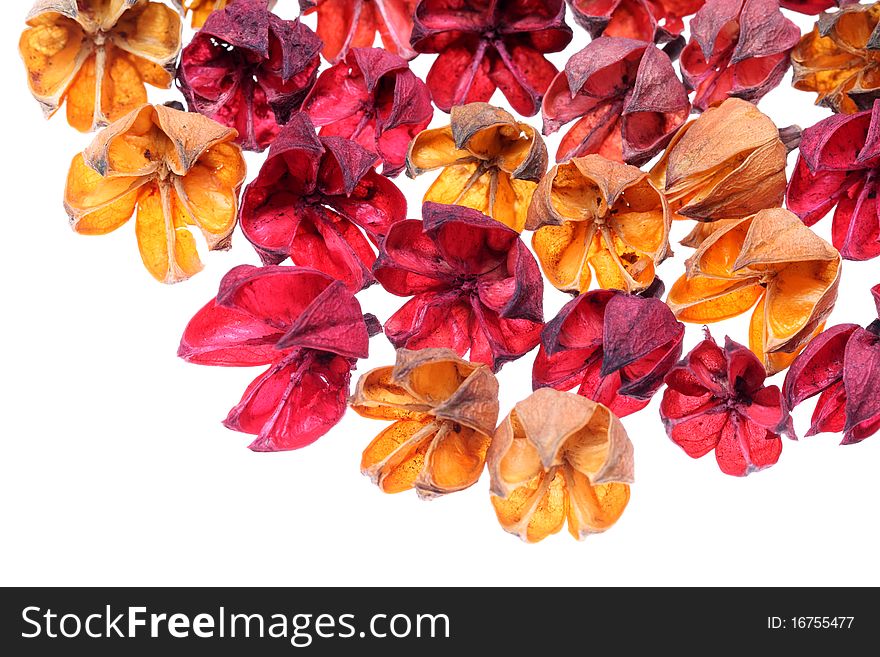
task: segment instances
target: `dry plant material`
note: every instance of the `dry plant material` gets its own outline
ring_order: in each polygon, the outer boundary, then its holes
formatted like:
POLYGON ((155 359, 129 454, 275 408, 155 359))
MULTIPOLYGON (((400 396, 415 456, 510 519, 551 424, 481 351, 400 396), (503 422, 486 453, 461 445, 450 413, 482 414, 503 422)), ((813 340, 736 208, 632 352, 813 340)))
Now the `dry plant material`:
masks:
POLYGON ((602 35, 613 37, 622 37, 651 42, 663 43, 678 37, 684 28, 683 18, 693 14, 702 6, 705 0, 568 0, 576 22, 589 32, 593 39, 602 35))
POLYGON ((849 115, 835 115, 823 120, 804 131, 797 162, 788 187, 786 201, 787 207, 798 215, 809 226, 816 224, 833 208, 832 241, 843 257, 850 260, 867 260, 880 255, 880 225, 877 196, 880 191, 880 103, 875 102, 873 110, 849 115))
MULTIPOLYGON (((172 2, 182 10, 184 16, 191 14, 191 26, 195 29, 201 28, 205 23, 212 13, 223 9, 236 0, 172 0, 172 2)), ((268 6, 270 9, 276 4, 276 0, 262 0, 263 4, 268 6)))
POLYGON ((407 158, 407 175, 413 178, 426 172, 443 168, 441 173, 426 193, 424 201, 463 206, 478 210, 518 232, 523 230, 532 196, 548 165, 546 146, 537 131, 528 124, 516 121, 508 112, 484 103, 473 103, 452 108, 450 126, 423 131, 411 144, 407 158))
POLYGON ((255 180, 246 187, 242 202, 241 223, 243 234, 253 244, 264 264, 278 264, 289 258, 294 264, 314 268, 342 281, 354 292, 375 282, 370 270, 375 262, 375 247, 394 223, 406 219, 406 199, 394 183, 374 171, 375 155, 349 139, 333 136, 317 136, 313 125, 304 113, 296 113, 271 146, 268 157, 255 180))
POLYGON ((320 59, 321 41, 310 29, 298 21, 282 20, 267 9, 265 0, 236 0, 226 8, 212 13, 190 44, 184 48, 178 73, 179 86, 190 108, 238 131, 240 145, 246 150, 261 151, 269 146, 293 112, 297 111, 316 80, 320 59))
POLYGON ((620 517, 628 504, 633 476, 633 447, 619 419, 604 406, 580 396, 543 387, 517 404, 497 429, 487 459, 491 480, 492 502, 502 528, 528 542, 537 542, 561 530, 567 519, 569 532, 578 540, 608 530, 620 517))
MULTIPOLYGON (((680 217, 707 221, 747 217, 763 209, 781 206, 786 186, 785 166, 788 149, 773 121, 748 101, 732 98, 705 112, 697 119, 684 125, 673 138, 662 158, 651 171, 651 177, 660 190, 664 190, 672 211, 680 217)), ((797 131, 785 130, 783 136, 797 139, 797 131)))
POLYGON ((249 448, 260 453, 302 448, 314 442, 338 423, 345 411, 351 373, 358 359, 367 358, 369 335, 379 331, 377 319, 362 314, 359 303, 343 284, 318 271, 302 268, 269 266, 261 268, 245 265, 231 270, 222 280, 217 296, 196 314, 185 329, 178 355, 189 362, 202 365, 230 367, 270 367, 249 385, 238 405, 232 409, 224 423, 229 429, 258 436, 249 448))
POLYGON ((654 282, 656 266, 669 254, 668 233, 671 221, 666 201, 644 172, 635 167, 611 161, 598 155, 588 155, 554 167, 539 184, 530 207, 526 229, 535 231, 532 244, 547 277, 557 289, 574 293, 586 292, 590 288, 593 268, 599 286, 634 292, 647 288, 654 282))
POLYGON ((470 361, 488 364, 495 372, 506 362, 520 357, 538 345, 543 324, 543 282, 535 259, 515 231, 474 210, 457 206, 426 203, 423 208, 424 221, 406 220, 392 226, 382 244, 373 274, 388 292, 401 297, 413 297, 386 322, 385 333, 395 347, 413 349, 447 347, 463 357, 470 351, 470 361))
POLYGON ((146 84, 162 88, 169 88, 174 78, 175 63, 181 48, 182 24, 178 13, 161 3, 137 0, 38 0, 26 18, 28 27, 20 37, 19 47, 27 72, 30 91, 42 107, 47 118, 52 116, 65 101, 68 123, 83 132, 99 129, 124 116, 147 102, 146 84))
POLYGON ((136 213, 135 230, 142 259, 149 272, 160 282, 175 283, 186 279, 203 269, 190 227, 195 226, 204 237, 210 250, 228 250, 237 217, 239 191, 245 179, 246 167, 240 148, 234 142, 237 132, 205 117, 161 106, 145 105, 105 128, 85 151, 74 158, 68 175, 64 201, 74 231, 87 235, 104 235, 122 226, 136 213))
POLYGON ((664 376, 681 356, 685 329, 662 300, 623 293, 617 290, 594 290, 580 295, 568 303, 553 320, 547 323, 542 334, 541 347, 533 367, 533 388, 550 387, 565 391, 578 386, 577 393, 604 405, 620 418, 643 409, 663 383, 664 376))
POLYGON ((385 49, 407 60, 414 58, 417 54, 410 46, 414 12, 417 0, 299 0, 300 8, 305 15, 318 12, 317 33, 324 43, 323 55, 333 65, 346 58, 352 48, 372 46, 378 31, 385 49))
POLYGON ((361 469, 384 493, 396 493, 413 489, 424 500, 466 489, 478 481, 484 468, 486 455, 499 416, 498 381, 487 366, 464 361, 449 349, 427 349, 416 351, 399 349, 394 367, 377 368, 363 375, 350 402, 352 409, 364 417, 394 422, 377 436, 363 452, 361 469))
POLYGON ((650 43, 623 38, 599 37, 570 59, 551 84, 543 100, 543 131, 545 135, 556 132, 562 126, 576 119, 576 123, 560 142, 556 157, 559 162, 593 153, 638 166, 645 163, 665 147, 674 134, 686 121, 691 108, 686 89, 676 75, 668 55, 650 43))
POLYGON ((353 48, 343 61, 323 72, 304 103, 302 110, 307 114, 323 136, 338 136, 353 140, 374 153, 382 164, 384 176, 397 176, 403 168, 410 143, 416 135, 427 127, 434 115, 429 89, 410 69, 406 60, 380 48, 353 48))
POLYGON ((836 301, 840 279, 841 261, 839 252, 804 225, 796 215, 783 208, 762 210, 752 217, 728 222, 706 238, 687 262, 687 272, 672 287, 666 301, 681 321, 702 324, 712 323, 740 315, 755 306, 749 330, 749 347, 761 358, 769 374, 784 370, 808 341, 820 332, 836 301))
MULTIPOLYGON (((807 399, 819 395, 807 436, 825 432, 843 433, 842 445, 855 444, 876 433, 880 427, 880 319, 876 319, 865 329, 853 324, 836 325, 813 339, 792 364, 783 387, 783 395, 787 408, 793 409, 807 399)), ((880 284, 871 290, 880 316, 880 284)))
POLYGON ((418 53, 439 53, 426 79, 436 105, 443 111, 450 111, 452 107, 473 102, 488 102, 497 88, 501 90, 515 111, 524 116, 533 116, 539 111, 543 94, 557 73, 556 67, 544 57, 545 53, 562 51, 572 39, 572 31, 565 22, 565 4, 563 0, 420 0, 415 10, 412 43, 418 53))
POLYGON ((784 8, 807 15, 816 15, 835 7, 858 2, 858 0, 779 0, 779 5, 784 8))
POLYGON ((848 114, 870 109, 875 99, 880 98, 880 72, 877 67, 880 62, 880 3, 864 4, 846 4, 837 12, 823 14, 812 31, 802 37, 792 52, 792 61, 794 73, 792 84, 797 89, 818 93, 817 104, 830 108, 835 112, 848 114))
POLYGON ((782 442, 776 428, 786 422, 778 386, 764 386, 767 374, 760 360, 745 347, 727 338, 723 349, 719 347, 706 330, 706 338, 666 375, 667 388, 662 399, 660 413, 670 438, 692 458, 699 458, 714 450, 719 468, 727 475, 744 476, 775 464, 781 454, 782 442))
POLYGON ((790 65, 790 52, 800 39, 800 29, 780 12, 778 0, 708 0, 690 21, 691 39, 681 55, 681 69, 685 82, 691 90, 695 90, 694 107, 703 110, 730 97, 741 98, 755 103, 779 84, 790 65))

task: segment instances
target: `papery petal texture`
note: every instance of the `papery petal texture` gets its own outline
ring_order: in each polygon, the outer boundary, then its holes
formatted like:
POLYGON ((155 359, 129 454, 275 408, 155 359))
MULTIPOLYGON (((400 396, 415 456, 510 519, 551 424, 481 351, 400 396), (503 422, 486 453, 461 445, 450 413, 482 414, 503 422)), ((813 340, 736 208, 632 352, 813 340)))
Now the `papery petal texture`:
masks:
POLYGON ((672 40, 679 36, 684 27, 683 18, 694 14, 703 4, 705 0, 568 0, 575 20, 595 38, 603 35, 611 37, 622 37, 660 43, 672 40))

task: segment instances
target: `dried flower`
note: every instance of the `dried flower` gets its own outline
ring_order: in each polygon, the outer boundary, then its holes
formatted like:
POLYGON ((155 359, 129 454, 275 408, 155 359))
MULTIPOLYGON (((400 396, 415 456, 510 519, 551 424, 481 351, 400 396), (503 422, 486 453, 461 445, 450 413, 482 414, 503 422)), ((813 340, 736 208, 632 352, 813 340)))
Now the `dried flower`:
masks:
POLYGON ((880 255, 880 223, 878 219, 877 195, 880 190, 880 102, 875 101, 873 110, 849 115, 833 115, 804 131, 797 162, 787 190, 786 205, 810 227, 822 219, 833 207, 832 241, 843 257, 850 260, 866 260, 880 255))
POLYGON ((552 387, 559 390, 569 390, 579 385, 577 393, 606 406, 620 418, 644 408, 663 383, 663 377, 681 356, 684 328, 665 303, 658 299, 627 294, 616 290, 595 290, 582 294, 571 301, 544 328, 540 350, 533 367, 533 388, 552 387))
POLYGON ((579 540, 608 529, 619 519, 627 505, 633 480, 633 448, 624 428, 617 417, 602 405, 580 396, 543 387, 517 404, 497 429, 487 459, 491 480, 492 502, 502 528, 528 542, 537 542, 561 530, 567 519, 569 532, 579 540))
POLYGON ((48 119, 67 100, 67 119, 70 125, 81 131, 95 130, 124 116, 147 102, 146 83, 161 88, 169 88, 174 78, 175 62, 180 51, 182 27, 179 14, 161 3, 144 0, 38 0, 27 16, 28 27, 21 36, 19 46, 27 71, 30 90, 41 105, 48 119))
POLYGON ((816 15, 836 6, 842 6, 851 3, 858 2, 858 0, 779 0, 779 5, 784 8, 807 15, 816 15))
POLYGON ((716 344, 707 330, 705 339, 668 373, 665 379, 667 386, 661 404, 660 413, 670 438, 692 458, 699 458, 714 450, 719 467, 726 474, 742 477, 775 464, 781 454, 782 442, 775 428, 785 421, 778 386, 764 386, 766 372, 759 359, 745 347, 727 338, 723 349, 716 344))
POLYGON ((395 422, 377 436, 363 452, 361 469, 384 493, 396 493, 415 488, 420 498, 429 499, 465 489, 477 482, 484 468, 487 450, 499 415, 498 381, 486 365, 468 363, 448 349, 426 349, 419 351, 400 349, 397 353, 396 366, 373 369, 361 377, 350 403, 353 410, 364 417, 395 422))
POLYGON ((526 123, 517 122, 508 112, 484 103, 473 103, 451 109, 451 125, 422 132, 411 144, 407 158, 407 175, 413 178, 427 171, 443 168, 442 172, 426 193, 424 201, 469 207, 484 213, 518 232, 524 229, 529 205, 538 182, 546 172, 548 163, 546 146, 537 131, 526 123))
POLYGON ((802 37, 792 52, 793 86, 798 89, 818 93, 817 104, 828 107, 837 113, 853 113, 871 108, 875 99, 880 98, 880 85, 878 81, 878 64, 880 60, 880 4, 848 4, 836 12, 823 14, 812 31, 802 37))
POLYGON ((572 31, 565 22, 565 4, 562 0, 420 0, 415 10, 412 43, 415 50, 421 53, 440 53, 426 79, 437 107, 448 112, 454 106, 475 102, 488 102, 497 87, 501 89, 515 111, 524 116, 533 116, 539 111, 543 94, 557 73, 556 68, 542 54, 564 50, 572 38, 572 31))
POLYGON ((226 8, 211 14, 204 26, 184 49, 178 74, 179 86, 190 108, 238 131, 240 144, 245 150, 261 151, 270 145, 293 112, 297 111, 317 78, 321 42, 309 28, 297 21, 284 21, 267 10, 265 0, 237 0, 226 8))
POLYGON ((717 107, 710 108, 697 119, 684 125, 673 138, 662 158, 651 171, 651 178, 660 190, 664 190, 672 211, 681 217, 710 221, 721 219, 746 217, 763 209, 781 205, 786 185, 785 173, 787 149, 775 124, 752 104, 741 99, 729 98, 717 107))
POLYGON ((379 332, 378 323, 373 316, 363 316, 359 303, 343 284, 317 271, 304 268, 270 266, 261 268, 245 265, 232 269, 223 279, 217 296, 196 314, 185 329, 178 355, 189 362, 204 365, 232 367, 271 366, 248 386, 239 404, 231 410, 224 424, 230 429, 258 436, 249 449, 260 452, 300 449, 314 442, 338 423, 345 411, 351 373, 358 358, 367 358, 369 334, 379 332))
POLYGON ((755 103, 779 84, 790 65, 790 52, 800 39, 800 29, 781 13, 778 0, 708 0, 690 22, 691 40, 681 55, 681 68, 684 79, 689 88, 696 91, 694 106, 701 111, 730 97, 741 98, 755 103))
POLYGON ((333 136, 316 136, 314 127, 306 115, 299 113, 294 115, 271 146, 268 157, 256 179, 246 187, 242 202, 241 223, 243 234, 254 246, 265 264, 278 264, 289 257, 294 264, 315 268, 343 281, 353 292, 375 282, 370 270, 375 260, 375 252, 370 243, 377 244, 393 224, 406 218, 406 199, 393 183, 373 170, 376 155, 350 140, 333 136))
POLYGON ((246 167, 240 148, 234 143, 236 132, 202 116, 165 107, 145 105, 105 128, 85 151, 74 158, 68 174, 64 203, 75 232, 88 235, 104 235, 120 227, 137 211, 135 230, 143 262, 151 274, 162 283, 175 283, 186 279, 202 269, 193 235, 187 226, 196 226, 206 239, 209 250, 228 250, 237 215, 239 191, 246 175, 246 167))
POLYGON ((680 34, 684 27, 683 18, 695 13, 706 0, 568 0, 576 22, 589 32, 593 38, 603 35, 613 37, 625 37, 644 41, 661 43, 672 40, 680 34))
POLYGON ((557 161, 564 161, 574 157, 595 153, 616 161, 623 161, 638 166, 645 163, 665 147, 677 129, 683 125, 691 111, 686 89, 676 75, 668 55, 649 43, 618 37, 598 37, 570 59, 561 73, 552 82, 543 100, 543 131, 545 135, 553 133, 570 121, 580 119, 561 140, 557 154, 557 161))
POLYGON ((534 230, 533 247, 550 282, 558 289, 575 293, 588 291, 591 283, 591 266, 595 271, 599 286, 633 292, 647 288, 655 280, 655 268, 668 254, 668 233, 671 220, 665 199, 649 180, 648 175, 635 167, 611 161, 598 155, 588 155, 554 167, 540 183, 529 209, 527 229, 534 230))
POLYGON ((415 57, 416 53, 410 46, 414 11, 417 0, 299 0, 300 7, 304 14, 318 12, 317 32, 324 43, 323 56, 334 65, 345 58, 351 48, 373 46, 377 30, 386 49, 407 60, 415 57))
MULTIPOLYGON (((880 318, 864 329, 851 323, 833 326, 812 340, 792 364, 783 387, 783 395, 787 408, 792 409, 813 396, 820 395, 812 416, 811 426, 806 435, 811 436, 822 432, 844 433, 842 444, 855 444, 876 433, 880 427, 880 377, 877 372, 880 367, 880 318)), ((880 284, 871 290, 880 316, 880 284)))
POLYGON ((385 333, 395 347, 413 349, 448 346, 462 357, 470 351, 470 361, 488 364, 495 372, 506 362, 520 357, 538 345, 543 324, 542 301, 543 285, 537 263, 516 232, 474 210, 461 207, 426 203, 423 208, 424 221, 408 220, 393 225, 382 243, 374 274, 385 289, 398 297, 414 296, 386 322, 385 333))
POLYGON ((352 139, 368 150, 374 152, 382 163, 384 176, 395 176, 403 169, 409 144, 416 135, 427 127, 433 116, 430 93, 425 84, 415 76, 404 59, 378 48, 353 48, 342 62, 323 72, 303 104, 302 111, 307 114, 323 136, 337 136, 352 139))
POLYGON ((681 321, 705 324, 740 315, 754 306, 749 333, 749 347, 761 358, 769 374, 780 371, 789 365, 798 351, 821 330, 835 303, 840 279, 841 257, 834 248, 815 234, 788 210, 777 208, 761 211, 752 217, 726 222, 705 239, 687 263, 687 273, 674 284, 666 301, 681 321))

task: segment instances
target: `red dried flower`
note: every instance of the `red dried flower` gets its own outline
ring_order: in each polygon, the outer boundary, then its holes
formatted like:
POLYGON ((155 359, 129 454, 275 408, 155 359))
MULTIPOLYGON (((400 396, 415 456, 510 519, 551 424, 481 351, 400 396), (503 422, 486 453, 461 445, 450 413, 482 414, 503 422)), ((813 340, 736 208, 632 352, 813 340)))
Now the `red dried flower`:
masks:
POLYGON ((437 106, 448 113, 453 106, 476 102, 488 102, 496 88, 500 88, 515 111, 524 116, 534 116, 540 109, 542 96, 557 73, 556 68, 542 54, 564 50, 572 38, 572 31, 564 21, 565 7, 563 0, 420 0, 415 12, 412 44, 416 51, 423 53, 440 53, 426 80, 437 106))
POLYGON ((880 255, 880 223, 878 219, 877 195, 880 190, 880 101, 875 101, 873 110, 852 114, 836 114, 803 131, 798 159, 787 189, 786 205, 809 226, 814 225, 833 208, 832 241, 843 257, 850 260, 867 260, 880 255))
POLYGON ((779 0, 779 5, 784 8, 808 15, 817 15, 833 7, 839 6, 843 6, 847 4, 852 4, 860 0, 779 0))
POLYGON ((324 42, 323 54, 326 59, 334 64, 345 58, 351 48, 372 46, 378 30, 385 49, 407 59, 413 59, 417 54, 410 46, 414 10, 417 0, 299 0, 300 7, 304 14, 318 12, 317 33, 324 42))
POLYGON ((375 317, 362 315, 359 303, 343 284, 312 269, 273 266, 262 268, 245 265, 231 270, 222 280, 217 296, 195 315, 185 330, 177 355, 189 362, 204 365, 235 367, 271 366, 250 384, 238 405, 232 409, 224 423, 229 429, 258 436, 249 448, 255 451, 279 451, 297 449, 311 444, 338 423, 345 411, 351 373, 358 358, 367 358, 369 334, 379 331, 375 317))
MULTIPOLYGON (((787 408, 792 409, 813 396, 820 395, 812 416, 811 426, 806 435, 811 436, 822 432, 844 433, 842 444, 855 444, 876 433, 880 428, 880 318, 864 329, 854 324, 837 325, 817 336, 793 362, 784 382, 783 397, 787 408)), ((880 284, 871 289, 880 316, 880 284)))
POLYGON ((226 8, 211 14, 203 27, 183 51, 177 80, 190 108, 238 131, 240 144, 247 150, 262 151, 274 140, 280 129, 299 107, 316 80, 320 59, 321 41, 310 29, 298 21, 284 21, 266 9, 266 0, 237 0, 226 8))
POLYGON ((365 148, 377 154, 383 165, 384 176, 396 176, 403 169, 409 145, 413 138, 428 126, 433 116, 430 93, 426 85, 415 76, 404 59, 378 48, 353 48, 343 62, 323 72, 301 108, 321 130, 321 136, 338 136, 354 140, 365 148))
POLYGON ((569 59, 564 71, 558 74, 549 87, 543 101, 544 135, 554 133, 563 125, 575 119, 580 119, 561 140, 557 153, 557 161, 565 161, 571 158, 596 153, 610 159, 636 165, 644 164, 665 147, 690 114, 690 104, 686 90, 676 75, 668 55, 649 43, 625 38, 599 37, 569 59))
MULTIPOLYGON (((544 328, 540 350, 533 367, 533 388, 552 387, 565 392, 579 385, 578 393, 606 406, 620 418, 644 408, 663 383, 663 378, 682 355, 684 325, 677 321, 668 306, 662 300, 627 294, 616 290, 594 290, 581 295, 571 301, 544 328)), ((655 292, 662 293, 662 285, 655 292)))
POLYGON ((568 0, 576 22, 586 29, 594 38, 603 35, 624 37, 661 43, 671 40, 679 35, 684 27, 683 18, 696 12, 703 4, 705 0, 568 0))
POLYGON ((485 363, 497 371, 505 362, 519 358, 538 344, 543 326, 542 296, 543 284, 537 263, 516 232, 477 211, 459 206, 424 203, 423 221, 411 220, 395 223, 382 243, 374 274, 386 290, 398 296, 414 296, 387 321, 384 331, 394 346, 415 349, 447 346, 463 356, 470 350, 470 361, 485 363))
POLYGON ((375 260, 375 252, 370 242, 377 244, 393 224, 406 218, 406 199, 393 182, 373 171, 375 155, 351 140, 333 136, 316 136, 314 128, 306 115, 297 112, 276 139, 258 176, 246 189, 243 198, 240 222, 244 235, 254 246, 265 264, 278 264, 290 256, 294 264, 312 267, 344 282, 351 290, 356 291, 375 282, 370 270, 375 260))
POLYGON ((696 91, 694 106, 701 111, 730 97, 742 98, 755 103, 779 84, 790 65, 790 52, 800 39, 800 29, 780 12, 778 0, 708 0, 690 22, 691 40, 682 52, 680 64, 684 79, 689 88, 696 91))
POLYGON ((749 349, 727 338, 723 349, 719 347, 706 330, 706 338, 666 375, 665 380, 668 387, 663 396, 660 413, 670 438, 692 458, 700 458, 714 449, 719 468, 726 474, 744 476, 777 463, 783 445, 777 431, 785 415, 778 386, 764 386, 766 372, 760 360, 749 349))

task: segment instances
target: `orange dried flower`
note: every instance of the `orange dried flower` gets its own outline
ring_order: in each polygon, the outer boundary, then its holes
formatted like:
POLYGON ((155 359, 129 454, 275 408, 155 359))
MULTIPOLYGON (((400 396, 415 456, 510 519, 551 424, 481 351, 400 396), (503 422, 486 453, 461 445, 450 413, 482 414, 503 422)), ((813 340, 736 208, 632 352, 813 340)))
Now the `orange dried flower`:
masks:
POLYGON ((477 102, 451 108, 451 125, 442 128, 423 131, 412 141, 407 158, 407 175, 412 178, 432 170, 443 168, 442 172, 426 193, 424 201, 452 205, 459 205, 477 210, 520 233, 524 228, 529 205, 538 182, 547 170, 548 158, 546 147, 537 130, 528 124, 516 121, 508 112, 485 103, 477 102))
POLYGON ((864 4, 847 4, 836 12, 823 14, 811 32, 803 36, 792 52, 793 76, 792 85, 798 89, 818 93, 817 104, 825 106, 839 113, 852 113, 871 109, 874 100, 880 97, 880 3, 864 4))
POLYGON ((146 83, 163 89, 170 87, 174 77, 176 59, 180 51, 182 26, 179 14, 163 4, 146 0, 38 0, 27 16, 28 28, 20 35, 19 48, 27 71, 30 90, 41 105, 47 118, 52 116, 66 99, 68 124, 81 131, 91 131, 104 126, 147 102, 146 83))
POLYGON ((649 287, 655 279, 655 267, 669 255, 668 235, 671 219, 666 200, 649 179, 648 175, 636 167, 612 161, 598 155, 587 155, 553 167, 538 186, 528 213, 527 230, 536 230, 532 243, 547 278, 560 290, 581 294, 590 288, 592 266, 600 287, 636 292, 649 287))
POLYGON ((427 349, 416 351, 399 349, 395 366, 376 369, 362 375, 350 403, 353 409, 363 417, 395 421, 373 440, 363 453, 361 470, 386 493, 396 493, 414 488, 421 498, 430 498, 462 490, 476 483, 483 471, 487 451, 499 414, 498 383, 491 370, 484 365, 467 362, 448 349, 427 349))
POLYGON ((502 528, 529 542, 537 542, 561 530, 567 519, 570 533, 579 540, 608 529, 619 519, 628 503, 633 475, 633 447, 620 420, 604 406, 579 395, 542 387, 523 401, 519 402, 498 428, 489 451, 487 462, 491 478, 492 502, 502 528))
MULTIPOLYGON (((785 166, 788 149, 773 121, 748 101, 730 98, 703 113, 699 118, 684 125, 670 143, 661 159, 651 171, 651 178, 660 190, 664 190, 672 211, 680 218, 690 218, 702 221, 746 217, 763 209, 781 206, 786 186, 785 166)), ((799 133, 787 130, 783 135, 796 140, 799 133)))
POLYGON ((102 235, 119 228, 137 211, 135 230, 143 262, 152 275, 163 283, 175 283, 190 277, 202 268, 193 236, 187 226, 195 226, 201 231, 210 250, 227 250, 237 217, 239 192, 247 170, 240 148, 234 142, 237 132, 199 114, 183 112, 164 106, 145 105, 105 128, 85 151, 74 158, 68 175, 64 201, 74 230, 85 235, 102 235))
POLYGON ((837 250, 814 233, 793 213, 780 207, 761 211, 752 217, 726 221, 703 240, 698 249, 687 262, 687 272, 671 288, 667 302, 680 321, 703 324, 720 321, 742 314, 754 306, 749 332, 749 348, 759 356, 770 374, 785 369, 811 338, 820 332, 836 301, 841 272, 841 257, 837 250))

